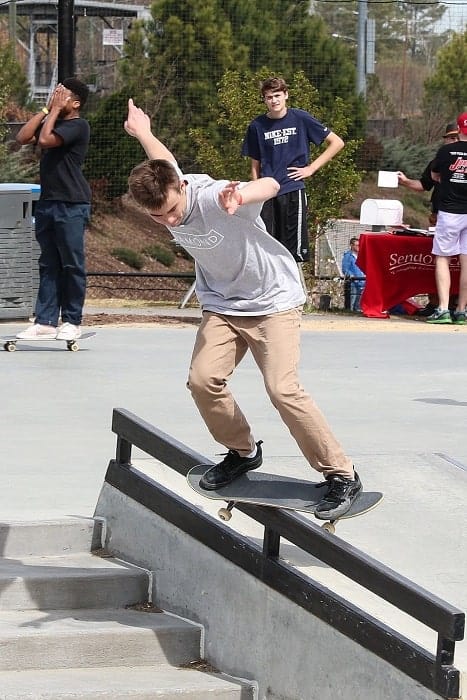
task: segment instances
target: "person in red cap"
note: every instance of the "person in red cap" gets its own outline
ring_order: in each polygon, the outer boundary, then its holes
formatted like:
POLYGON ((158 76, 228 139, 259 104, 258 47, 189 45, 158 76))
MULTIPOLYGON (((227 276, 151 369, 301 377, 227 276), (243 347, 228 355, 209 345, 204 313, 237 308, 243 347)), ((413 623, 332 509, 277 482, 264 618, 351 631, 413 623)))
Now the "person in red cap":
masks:
MULTIPOLYGON (((429 222, 432 227, 436 224, 438 208, 438 184, 431 178, 431 171, 432 161, 430 161, 424 170, 419 179, 409 179, 402 170, 398 172, 398 181, 400 185, 417 192, 432 191, 431 200, 431 213, 429 217, 429 222)), ((443 144, 450 144, 458 141, 459 135, 459 131, 456 122, 451 122, 446 125, 445 133, 443 133, 443 144)))
POLYGON ((432 315, 427 318, 427 323, 442 324, 451 323, 466 324, 467 286, 467 111, 458 116, 459 142, 442 146, 439 150, 432 164, 432 177, 438 184, 439 208, 433 243, 432 253, 436 256, 435 271, 439 303, 432 315), (452 256, 458 256, 461 270, 460 275, 457 309, 451 314, 448 307, 451 282, 449 265, 452 256))
MULTIPOLYGON (((438 200, 438 183, 431 178, 431 173, 432 159, 425 168, 419 179, 409 179, 402 170, 398 172, 398 180, 399 184, 413 191, 420 192, 431 191, 429 223, 432 227, 436 225, 439 207, 438 200)), ((443 136, 443 143, 446 144, 457 142, 459 132, 457 122, 449 122, 446 126, 443 136)), ((428 294, 428 301, 427 305, 416 313, 417 316, 427 317, 431 315, 439 305, 438 294, 428 294)), ((455 310, 457 303, 457 295, 451 295, 449 301, 449 309, 455 310)))

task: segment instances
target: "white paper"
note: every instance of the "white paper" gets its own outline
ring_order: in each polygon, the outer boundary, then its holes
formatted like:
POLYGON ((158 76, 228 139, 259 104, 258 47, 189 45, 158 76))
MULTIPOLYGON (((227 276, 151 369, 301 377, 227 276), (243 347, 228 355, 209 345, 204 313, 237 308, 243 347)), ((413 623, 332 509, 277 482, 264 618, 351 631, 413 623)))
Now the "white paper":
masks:
POLYGON ((380 187, 397 188, 399 183, 398 182, 398 175, 397 171, 378 171, 378 179, 377 186, 380 187))

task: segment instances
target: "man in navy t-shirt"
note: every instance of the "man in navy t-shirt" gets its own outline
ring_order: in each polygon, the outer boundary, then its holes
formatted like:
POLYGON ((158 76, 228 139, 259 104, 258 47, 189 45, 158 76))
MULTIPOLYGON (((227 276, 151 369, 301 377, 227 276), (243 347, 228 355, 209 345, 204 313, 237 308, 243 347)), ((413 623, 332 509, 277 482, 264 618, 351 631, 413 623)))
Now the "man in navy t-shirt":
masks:
POLYGON ((283 244, 291 253, 297 262, 306 262, 310 258, 306 217, 307 206, 304 179, 313 176, 322 166, 333 158, 344 146, 343 140, 304 110, 287 107, 288 87, 282 78, 272 77, 262 82, 261 91, 268 112, 257 117, 249 124, 242 146, 242 155, 251 157, 251 179, 269 176, 274 178, 281 184, 278 196, 264 203, 261 216, 269 233, 283 244), (314 160, 310 161, 310 144, 320 146, 325 140, 327 148, 314 160))

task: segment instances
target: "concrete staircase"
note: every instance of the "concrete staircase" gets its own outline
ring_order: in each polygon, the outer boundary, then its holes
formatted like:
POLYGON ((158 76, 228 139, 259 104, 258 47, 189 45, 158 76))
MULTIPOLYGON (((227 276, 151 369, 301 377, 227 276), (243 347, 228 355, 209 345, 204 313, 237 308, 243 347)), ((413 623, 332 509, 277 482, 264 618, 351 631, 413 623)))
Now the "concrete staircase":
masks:
POLYGON ((28 523, 0 523, 0 700, 56 700, 69 698, 84 700, 108 699, 157 700, 252 700, 254 693, 252 685, 215 672, 207 672, 208 665, 200 662, 202 627, 158 610, 147 602, 150 581, 148 572, 107 556, 101 549, 101 523, 92 519, 75 519, 28 523))

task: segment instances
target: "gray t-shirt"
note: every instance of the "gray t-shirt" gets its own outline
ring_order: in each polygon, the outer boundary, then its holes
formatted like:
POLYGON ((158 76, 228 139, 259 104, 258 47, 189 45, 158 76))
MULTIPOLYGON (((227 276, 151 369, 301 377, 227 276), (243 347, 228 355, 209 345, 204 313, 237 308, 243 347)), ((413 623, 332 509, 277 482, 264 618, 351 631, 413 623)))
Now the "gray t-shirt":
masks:
POLYGON ((187 184, 187 210, 182 225, 168 228, 175 240, 194 257, 196 269, 196 292, 202 309, 228 315, 264 315, 285 311, 301 305, 306 301, 296 262, 284 246, 267 233, 265 226, 259 215, 263 203, 240 206, 234 215, 228 215, 219 203, 219 193, 228 184, 227 180, 217 181, 205 174, 197 175, 182 175, 187 184))

